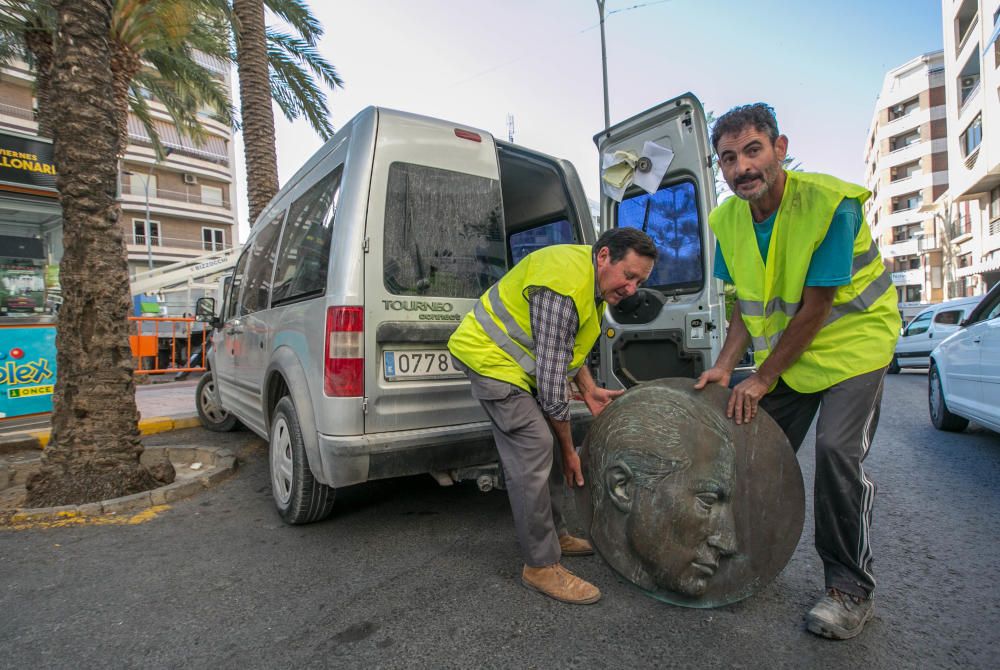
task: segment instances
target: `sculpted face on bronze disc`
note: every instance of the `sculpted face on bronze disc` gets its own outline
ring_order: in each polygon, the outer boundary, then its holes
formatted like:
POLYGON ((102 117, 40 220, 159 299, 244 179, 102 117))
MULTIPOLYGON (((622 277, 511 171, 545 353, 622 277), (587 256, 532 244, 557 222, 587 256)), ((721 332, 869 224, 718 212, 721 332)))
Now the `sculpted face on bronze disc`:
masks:
POLYGON ((750 424, 738 425, 724 414, 730 391, 715 384, 696 392, 691 379, 664 379, 635 386, 610 405, 594 421, 580 454, 586 485, 577 490, 577 507, 597 551, 619 574, 655 598, 689 607, 714 607, 741 600, 764 586, 782 570, 798 543, 804 520, 804 491, 800 470, 792 448, 778 425, 761 410, 750 424))

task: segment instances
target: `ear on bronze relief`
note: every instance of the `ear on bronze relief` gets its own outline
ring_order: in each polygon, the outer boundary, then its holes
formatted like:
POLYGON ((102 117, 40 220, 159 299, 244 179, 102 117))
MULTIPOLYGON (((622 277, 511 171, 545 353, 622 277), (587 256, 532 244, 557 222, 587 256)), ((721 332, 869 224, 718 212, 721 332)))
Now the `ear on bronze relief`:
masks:
POLYGON ((609 499, 619 511, 626 514, 630 512, 634 495, 634 478, 631 468, 623 460, 617 460, 606 468, 604 475, 604 483, 609 499))

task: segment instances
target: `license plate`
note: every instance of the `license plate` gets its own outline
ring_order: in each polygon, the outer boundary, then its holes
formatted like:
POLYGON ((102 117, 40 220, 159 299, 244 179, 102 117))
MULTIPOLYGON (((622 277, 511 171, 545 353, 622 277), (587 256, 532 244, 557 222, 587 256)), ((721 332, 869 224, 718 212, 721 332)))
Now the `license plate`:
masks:
POLYGON ((389 381, 394 381, 414 379, 437 379, 462 377, 463 373, 454 367, 451 355, 447 350, 411 350, 387 351, 383 352, 385 378, 389 381))

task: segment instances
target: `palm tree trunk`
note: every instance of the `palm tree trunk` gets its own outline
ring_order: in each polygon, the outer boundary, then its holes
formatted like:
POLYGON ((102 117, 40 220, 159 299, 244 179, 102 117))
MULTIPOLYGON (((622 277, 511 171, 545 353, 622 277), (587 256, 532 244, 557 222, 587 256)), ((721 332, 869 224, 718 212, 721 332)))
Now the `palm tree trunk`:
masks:
POLYGON ((74 504, 110 498, 149 489, 157 484, 139 462, 141 451, 127 320, 130 304, 125 250, 116 200, 116 157, 120 148, 115 113, 108 37, 113 0, 54 0, 58 21, 51 85, 54 157, 63 216, 64 253, 60 267, 64 301, 60 311, 56 341, 58 373, 54 396, 52 440, 44 452, 41 469, 28 483, 28 505, 74 504))
POLYGON ((249 220, 251 226, 278 190, 278 182, 274 122, 271 101, 268 58, 266 48, 264 10, 263 0, 233 0, 233 11, 236 17, 237 66, 238 70, 244 146, 246 159, 249 220))

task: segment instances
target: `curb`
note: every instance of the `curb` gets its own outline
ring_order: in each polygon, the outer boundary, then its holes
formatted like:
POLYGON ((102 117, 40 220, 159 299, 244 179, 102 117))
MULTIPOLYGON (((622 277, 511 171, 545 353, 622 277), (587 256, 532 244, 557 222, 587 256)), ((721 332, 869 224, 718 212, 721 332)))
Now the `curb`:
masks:
POLYGON ((152 519, 159 511, 169 508, 169 504, 188 497, 222 482, 234 473, 237 467, 236 457, 227 449, 220 447, 173 447, 147 447, 142 456, 143 460, 152 460, 156 455, 165 454, 174 466, 178 476, 174 482, 137 494, 85 504, 43 508, 19 508, 0 513, 0 528, 25 528, 38 524, 53 526, 76 524, 104 518, 105 522, 132 524, 152 519), (204 464, 211 464, 207 469, 190 474, 196 466, 200 471, 204 464))
MULTIPOLYGON (((138 423, 140 434, 144 436, 175 430, 197 427, 201 425, 200 421, 196 414, 192 416, 172 417, 151 417, 147 419, 141 419, 138 423)), ((40 431, 26 431, 22 433, 12 433, 5 436, 0 436, 0 453, 10 450, 29 449, 44 449, 50 440, 51 430, 44 430, 40 431)))

